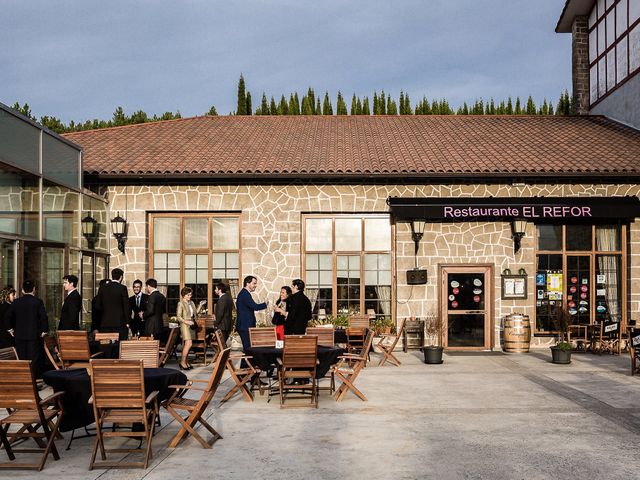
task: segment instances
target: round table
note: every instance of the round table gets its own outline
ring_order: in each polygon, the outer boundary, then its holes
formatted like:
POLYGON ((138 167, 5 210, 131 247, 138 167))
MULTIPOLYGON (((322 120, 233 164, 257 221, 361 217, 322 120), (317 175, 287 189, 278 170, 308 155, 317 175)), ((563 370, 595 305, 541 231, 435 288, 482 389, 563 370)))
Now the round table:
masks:
MULTIPOLYGON (((245 352, 247 355, 252 356, 252 363, 264 371, 271 369, 277 362, 277 358, 282 357, 283 353, 283 348, 267 347, 250 347, 245 352)), ((318 346, 318 364, 316 370, 316 378, 322 378, 327 374, 331 366, 338 362, 338 357, 344 353, 344 349, 339 347, 330 347, 318 346)))

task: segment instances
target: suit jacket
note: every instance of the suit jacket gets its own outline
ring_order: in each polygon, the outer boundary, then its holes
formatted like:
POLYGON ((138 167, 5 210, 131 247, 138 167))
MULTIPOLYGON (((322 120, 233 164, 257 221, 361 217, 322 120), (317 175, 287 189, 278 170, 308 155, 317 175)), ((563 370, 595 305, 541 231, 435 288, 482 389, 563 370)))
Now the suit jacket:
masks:
POLYGON ((215 306, 215 319, 214 326, 224 332, 231 332, 233 325, 232 313, 233 309, 233 303, 229 291, 220 296, 215 306))
POLYGON ((134 295, 129 298, 129 305, 131 312, 131 319, 133 320, 142 321, 139 316, 139 312, 145 312, 148 301, 149 295, 141 292, 140 305, 138 308, 136 300, 136 296, 134 295))
POLYGON ((143 315, 145 323, 145 335, 149 336, 154 334, 154 338, 158 338, 162 332, 163 328, 163 315, 166 310, 166 298, 159 291, 155 290, 149 296, 146 307, 143 315))
POLYGON ((96 303, 96 308, 101 314, 100 323, 102 328, 125 328, 129 322, 131 317, 129 306, 129 301, 127 288, 123 285, 116 281, 112 281, 99 288, 96 303))
POLYGON ((244 287, 239 293, 236 301, 237 319, 236 329, 239 331, 248 331, 248 329, 256 326, 256 322, 255 311, 263 310, 267 308, 267 304, 265 303, 256 304, 252 297, 250 292, 244 287))
POLYGON ((58 330, 79 330, 80 324, 80 316, 82 309, 82 300, 78 290, 74 290, 68 294, 63 303, 60 317, 60 321, 58 326, 58 330))
POLYGON ((310 301, 303 292, 298 292, 287 298, 287 313, 288 313, 285 325, 285 335, 300 335, 305 334, 308 323, 312 316, 312 310, 310 301))
POLYGON ((10 324, 14 330, 15 340, 32 341, 39 341, 43 332, 48 333, 48 318, 42 300, 30 294, 25 294, 14 301, 9 312, 10 324))

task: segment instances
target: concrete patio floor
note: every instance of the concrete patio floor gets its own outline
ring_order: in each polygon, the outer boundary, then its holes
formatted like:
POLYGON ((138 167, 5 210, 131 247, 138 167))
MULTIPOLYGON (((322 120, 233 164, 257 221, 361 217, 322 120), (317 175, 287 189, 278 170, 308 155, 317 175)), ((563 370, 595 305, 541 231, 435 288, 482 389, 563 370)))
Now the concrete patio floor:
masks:
MULTIPOLYGON (((548 349, 519 355, 502 353, 446 354, 443 365, 423 365, 419 352, 397 354, 403 366, 376 367, 378 355, 372 355, 373 365, 364 370, 357 382, 370 401, 363 402, 350 393, 341 404, 322 391, 319 409, 280 409, 276 396, 268 404, 266 395, 249 404, 238 395, 218 408, 219 399, 231 387, 231 379, 226 377, 209 412, 209 422, 224 436, 207 451, 191 438, 172 451, 166 446, 179 427, 166 412, 162 410, 162 424, 153 441, 154 456, 148 470, 87 470, 94 438, 74 440, 71 451, 63 451, 70 433, 60 442, 61 461, 48 460, 42 473, 12 471, 4 473, 2 478, 31 478, 38 476, 60 479, 204 479, 254 478, 281 479, 377 478, 412 479, 417 478, 456 479, 637 478, 640 466, 640 377, 630 377, 628 354, 620 356, 575 354, 571 365, 553 365, 548 349)), ((206 378, 207 368, 192 369, 191 377, 206 378)), ((2 450, 0 460, 7 460, 2 450)))

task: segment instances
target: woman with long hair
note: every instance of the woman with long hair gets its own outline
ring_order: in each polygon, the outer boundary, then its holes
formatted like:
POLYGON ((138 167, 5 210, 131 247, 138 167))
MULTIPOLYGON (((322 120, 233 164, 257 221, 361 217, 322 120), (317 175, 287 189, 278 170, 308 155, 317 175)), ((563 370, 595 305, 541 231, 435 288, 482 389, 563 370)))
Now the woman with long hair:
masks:
POLYGON ((272 322, 276 327, 276 335, 278 340, 284 340, 284 327, 286 320, 285 314, 286 312, 286 302, 288 297, 292 295, 292 289, 288 286, 283 286, 280 291, 280 295, 278 299, 275 303, 275 305, 273 313, 272 322))
POLYGON ((13 287, 7 286, 0 291, 0 348, 4 348, 14 346, 15 342, 13 337, 9 331, 11 327, 8 313, 15 298, 16 291, 13 287))
POLYGON ((178 304, 176 314, 177 319, 180 325, 181 336, 183 341, 181 360, 179 366, 181 370, 188 370, 193 368, 187 361, 189 352, 192 346, 193 341, 196 337, 196 327, 197 329, 196 317, 199 313, 206 302, 205 300, 200 301, 197 309, 192 299, 193 290, 189 287, 184 287, 181 291, 181 298, 178 304))

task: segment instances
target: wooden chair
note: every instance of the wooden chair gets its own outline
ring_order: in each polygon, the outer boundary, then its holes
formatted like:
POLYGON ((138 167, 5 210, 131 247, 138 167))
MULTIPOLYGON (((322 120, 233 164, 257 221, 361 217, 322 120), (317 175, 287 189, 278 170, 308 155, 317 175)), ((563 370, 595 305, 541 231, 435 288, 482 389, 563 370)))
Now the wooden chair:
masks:
POLYGON ((336 401, 342 400, 345 394, 350 390, 363 401, 368 401, 365 396, 354 384, 359 374, 366 364, 367 358, 373 339, 373 330, 368 331, 365 341, 365 345, 360 355, 350 354, 346 354, 339 357, 340 361, 336 365, 331 368, 331 374, 343 382, 336 391, 335 396, 336 401))
POLYGON ((202 358, 202 362, 206 365, 207 361, 208 346, 208 342, 206 336, 206 318, 201 316, 197 316, 195 320, 197 325, 196 334, 196 338, 192 342, 192 347, 190 353, 194 354, 194 363, 200 357, 202 358))
POLYGON ((308 390, 311 396, 310 406, 318 408, 318 393, 316 376, 317 362, 317 336, 293 336, 285 336, 284 343, 283 359, 278 359, 278 375, 280 399, 280 408, 286 408, 285 403, 289 391, 293 391, 298 392, 308 390))
POLYGON ((612 354, 619 354, 621 349, 620 334, 620 322, 605 322, 601 325, 598 342, 598 353, 606 352, 612 354))
POLYGON ((96 468, 120 468, 131 467, 146 468, 152 455, 151 447, 156 418, 158 414, 157 390, 145 397, 143 360, 91 360, 90 369, 92 396, 89 402, 93 407, 96 426, 96 440, 90 461, 89 470, 96 468), (136 448, 105 448, 105 438, 139 437, 142 442, 146 441, 146 449, 141 448, 142 443, 136 448), (143 453, 144 462, 136 462, 106 461, 109 452, 120 453, 143 453), (114 431, 105 429, 105 423, 115 424, 142 424, 143 431, 114 431), (100 449, 102 462, 95 462, 98 449, 100 449))
MULTIPOLYGON (((225 365, 235 383, 235 384, 223 398, 220 403, 223 403, 230 399, 236 392, 240 391, 244 397, 246 401, 252 402, 254 398, 253 394, 249 386, 251 381, 254 376, 259 374, 260 370, 252 365, 250 356, 242 355, 230 355, 225 365), (234 360, 244 360, 247 366, 242 368, 234 366, 234 360)), ((216 360, 225 350, 222 339, 221 333, 218 329, 215 333, 217 348, 216 360)))
POLYGON ((187 434, 191 434, 205 449, 210 448, 217 439, 222 437, 203 417, 206 413, 208 407, 216 392, 230 356, 230 349, 226 348, 217 356, 215 365, 208 380, 192 379, 188 385, 172 385, 175 391, 170 398, 163 403, 164 408, 183 426, 174 437, 168 446, 174 449, 187 434), (198 421, 214 436, 209 443, 194 430, 198 421), (184 390, 190 391, 194 390, 202 392, 199 399, 183 398, 184 390), (194 382, 205 384, 202 388, 194 386, 194 382), (179 410, 187 412, 185 418, 180 414, 179 410))
POLYGON ((86 331, 80 331, 72 330, 62 331, 58 330, 58 355, 63 369, 70 368, 85 368, 89 366, 89 360, 102 354, 102 351, 91 355, 89 347, 88 335, 86 331))
POLYGON ((0 408, 7 408, 8 415, 0 420, 0 440, 11 462, 0 464, 1 469, 23 469, 42 470, 50 452, 56 461, 60 458, 54 442, 63 413, 62 409, 61 398, 64 392, 58 392, 44 399, 39 396, 31 360, 5 360, 0 363, 0 408), (15 452, 43 452, 39 463, 12 463, 15 459, 15 452), (39 449, 16 449, 11 446, 16 440, 32 438, 38 445, 39 449), (18 431, 13 432, 9 431, 11 426, 16 424, 21 426, 18 431), (37 432, 41 427, 43 432, 37 432))
POLYGON ((369 329, 370 327, 370 315, 351 315, 348 319, 348 327, 356 328, 369 329))
POLYGON ((276 328, 266 327, 268 328, 249 328, 250 341, 251 347, 275 347, 276 343, 276 328))
POLYGON ((14 347, 8 347, 0 349, 0 360, 18 360, 18 357, 17 352, 14 347))
POLYGON ((120 346, 119 359, 124 360, 143 360, 143 364, 144 368, 158 368, 160 355, 159 348, 159 340, 132 340, 130 341, 121 341, 120 346))
POLYGON ((627 327, 628 335, 629 338, 628 347, 631 363, 631 376, 635 375, 636 373, 640 373, 640 368, 638 360, 638 354, 640 353, 638 350, 640 347, 640 332, 637 327, 633 326, 634 327, 627 327))
POLYGON ((158 365, 160 367, 164 367, 166 363, 169 359, 174 353, 177 347, 177 341, 179 333, 179 328, 171 328, 167 341, 164 347, 159 349, 160 357, 158 365))
POLYGON ((117 333, 110 333, 96 332, 94 335, 94 340, 104 344, 117 342, 119 339, 119 334, 117 333))
POLYGON ((347 353, 357 354, 361 352, 364 346, 367 329, 358 327, 347 327, 345 331, 347 339, 347 353))
POLYGON ((401 362, 394 356, 393 352, 399 340, 402 336, 404 329, 404 321, 402 325, 395 335, 382 334, 381 339, 377 342, 376 347, 380 348, 383 356, 379 362, 378 366, 382 366, 388 361, 396 365, 396 366, 400 366, 401 362), (389 340, 392 338, 394 339, 389 343, 389 340))
POLYGON ((44 350, 47 357, 53 367, 57 370, 64 369, 62 362, 59 355, 58 345, 57 341, 55 337, 51 335, 44 336, 44 350))
POLYGON ((333 328, 317 327, 308 327, 306 330, 306 335, 314 335, 318 337, 318 346, 331 347, 335 347, 334 333, 335 333, 333 328))

